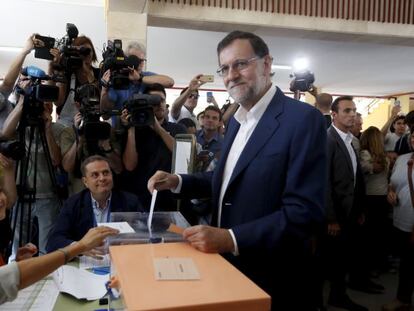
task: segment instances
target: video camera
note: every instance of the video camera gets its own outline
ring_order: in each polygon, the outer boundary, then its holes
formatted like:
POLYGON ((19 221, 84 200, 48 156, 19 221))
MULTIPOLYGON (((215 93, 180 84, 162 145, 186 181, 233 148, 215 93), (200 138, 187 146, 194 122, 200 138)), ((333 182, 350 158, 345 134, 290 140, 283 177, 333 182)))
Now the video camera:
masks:
POLYGON ((162 100, 161 96, 157 95, 139 94, 135 94, 124 103, 124 108, 128 110, 130 117, 128 121, 130 126, 137 127, 142 127, 149 126, 154 124, 154 115, 153 106, 160 105, 162 100))
POLYGON ((23 144, 18 141, 14 140, 7 141, 1 140, 0 141, 0 153, 9 158, 11 158, 15 160, 20 160, 24 157, 25 153, 25 149, 23 144))
POLYGON ((51 55, 49 50, 53 48, 59 49, 61 56, 60 64, 54 67, 55 69, 60 70, 67 72, 71 72, 82 67, 83 61, 81 56, 86 56, 90 54, 91 50, 90 48, 82 47, 76 47, 72 45, 74 39, 78 37, 79 32, 77 28, 74 24, 68 23, 66 25, 66 35, 60 39, 55 39, 55 38, 36 35, 35 38, 40 40, 44 42, 44 47, 39 47, 35 48, 35 57, 38 58, 50 60, 53 60, 53 55, 51 55))
POLYGON ((80 103, 80 112, 82 116, 82 121, 79 127, 79 134, 84 136, 87 141, 95 141, 109 139, 110 135, 111 127, 109 123, 100 121, 100 117, 102 116, 99 105, 100 97, 100 92, 98 87, 93 84, 87 84, 80 87, 76 90, 75 97, 75 101, 80 103))
POLYGON ((294 78, 291 82, 290 87, 290 91, 295 92, 297 91, 304 92, 312 91, 314 87, 313 84, 315 82, 315 78, 313 73, 308 70, 303 71, 299 72, 295 72, 289 76, 292 78, 294 78))
POLYGON ((24 96, 24 102, 23 115, 29 120, 40 118, 44 110, 43 102, 50 102, 57 101, 59 96, 59 88, 56 86, 42 84, 42 82, 50 80, 58 82, 63 82, 64 78, 57 76, 48 76, 44 71, 37 67, 33 66, 27 66, 21 70, 21 74, 25 76, 32 81, 28 88, 24 90, 20 88, 17 89, 17 93, 24 96))
POLYGON ((103 60, 101 64, 101 76, 109 69, 111 73, 110 81, 108 86, 117 89, 128 89, 130 84, 129 75, 130 71, 130 67, 137 69, 141 63, 141 59, 133 55, 126 57, 122 49, 122 41, 117 39, 113 41, 108 40, 107 45, 102 54, 103 60))

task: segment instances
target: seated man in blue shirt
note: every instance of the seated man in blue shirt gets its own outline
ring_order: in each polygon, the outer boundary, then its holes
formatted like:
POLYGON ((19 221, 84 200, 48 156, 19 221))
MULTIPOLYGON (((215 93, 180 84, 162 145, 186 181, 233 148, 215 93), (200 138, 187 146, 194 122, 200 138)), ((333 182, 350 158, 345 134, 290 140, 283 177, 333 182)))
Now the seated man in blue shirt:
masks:
MULTIPOLYGON (((46 248, 48 252, 61 248, 81 239, 89 229, 95 227, 100 223, 110 222, 110 216, 111 212, 133 212, 142 211, 138 199, 135 195, 125 192, 113 190, 113 184, 112 173, 107 159, 99 155, 95 155, 88 158, 81 165, 82 179, 87 189, 84 190, 68 198, 65 203, 62 209, 50 236, 46 248)), ((83 255, 97 256, 101 253, 97 250, 93 249, 83 255)))
MULTIPOLYGON (((138 59, 138 63, 130 68, 129 78, 130 82, 128 89, 123 90, 119 89, 119 90, 103 86, 101 93, 101 110, 106 111, 114 109, 121 110, 125 101, 135 94, 144 94, 146 87, 146 85, 158 83, 165 87, 172 87, 174 84, 174 80, 168 76, 162 75, 147 71, 144 71, 146 61, 145 54, 145 47, 141 44, 137 42, 131 42, 128 46, 125 52, 125 56, 134 56, 138 59)), ((108 83, 110 78, 110 70, 107 70, 102 77, 103 82, 108 83)), ((118 127, 120 123, 118 117, 112 117, 112 127, 118 127)))
POLYGON ((217 161, 222 147, 223 137, 219 132, 220 121, 222 120, 222 115, 221 110, 217 107, 212 105, 207 107, 204 111, 203 124, 203 128, 197 131, 196 138, 197 136, 197 143, 201 144, 202 150, 198 154, 198 159, 200 164, 200 170, 204 172, 215 158, 217 161))

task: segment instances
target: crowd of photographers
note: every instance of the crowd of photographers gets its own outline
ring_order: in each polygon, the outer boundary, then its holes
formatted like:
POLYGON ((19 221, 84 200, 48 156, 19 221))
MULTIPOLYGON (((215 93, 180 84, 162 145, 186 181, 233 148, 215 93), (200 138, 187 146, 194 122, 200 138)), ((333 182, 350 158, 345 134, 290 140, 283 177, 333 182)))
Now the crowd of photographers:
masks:
MULTIPOLYGON (((211 104, 205 112, 206 128, 192 112, 198 103, 198 88, 205 83, 202 75, 195 76, 177 99, 170 114, 166 104, 166 88, 174 86, 174 80, 170 77, 145 70, 146 57, 144 46, 134 41, 123 49, 121 40, 109 41, 103 53, 103 61, 97 65, 97 56, 92 42, 87 36, 79 36, 75 25, 67 24, 67 36, 58 40, 34 34, 29 37, 23 49, 11 66, 0 87, 0 120, 1 134, 0 153, 12 163, 17 162, 16 191, 15 207, 1 223, 4 240, 1 246, 1 253, 15 259, 19 248, 27 242, 35 241, 41 254, 45 254, 49 238, 62 206, 66 200, 87 188, 80 166, 86 159, 95 155, 105 158, 113 174, 113 188, 137 195, 139 202, 139 209, 148 210, 152 198, 147 189, 147 180, 158 170, 170 171, 176 134, 196 133, 198 154, 197 170, 211 170, 220 153, 223 132, 222 113, 211 94, 208 100, 211 104), (33 49, 36 57, 48 60, 47 72, 33 66, 22 67, 26 57, 33 49), (57 119, 52 121, 53 105, 56 106, 57 119), (7 250, 8 238, 13 240, 12 249, 7 250)), ((176 210, 177 204, 171 192, 163 191, 158 196, 156 208, 160 210, 176 210)), ((204 207, 201 213, 191 211, 195 203, 189 202, 182 203, 189 208, 188 215, 194 224, 210 213, 204 207)))
MULTIPOLYGON (((197 142, 197 160, 195 166, 196 171, 212 171, 220 156, 226 124, 237 108, 236 104, 227 103, 220 109, 212 94, 208 94, 209 106, 197 116, 194 112, 199 98, 199 88, 208 81, 208 76, 198 74, 188 83, 168 112, 165 89, 175 85, 171 77, 145 70, 145 49, 141 44, 133 42, 123 49, 121 41, 109 42, 103 53, 103 62, 96 68, 97 56, 92 42, 87 36, 78 36, 76 26, 68 24, 67 35, 60 40, 34 35, 30 36, 21 52, 13 62, 0 87, 0 127, 1 131, 0 162, 4 177, 2 193, 7 193, 9 211, 12 202, 17 202, 11 213, 0 214, 2 238, 0 251, 3 255, 11 253, 11 259, 19 259, 23 244, 32 240, 37 243, 40 255, 67 246, 71 240, 80 239, 90 228, 109 217, 108 205, 120 210, 145 211, 150 207, 151 196, 147 189, 147 182, 158 170, 171 171, 172 155, 176 134, 194 134, 197 142), (34 49, 35 56, 49 60, 47 72, 32 66, 22 68, 25 58, 34 49), (74 210, 82 210, 85 196, 90 194, 94 217, 74 215, 74 210), (19 163, 15 181, 13 175, 13 160, 19 163), (53 104, 56 108, 57 119, 52 121, 53 104), (6 250, 9 239, 13 240, 11 251, 6 250)), ((364 236, 369 254, 368 259, 375 270, 390 269, 389 255, 395 255, 387 230, 392 231, 389 216, 390 204, 396 204, 396 197, 388 186, 395 158, 414 149, 412 135, 406 133, 407 125, 411 128, 413 115, 401 116, 397 105, 390 119, 381 131, 371 127, 361 135, 361 118, 355 115, 352 145, 364 174, 367 193, 366 223, 364 236)), ((191 224, 210 223, 210 200, 180 200, 180 210, 191 224)), ((332 124, 331 111, 332 97, 328 94, 319 94, 315 105, 325 116, 328 128, 332 124)), ((163 191, 158 194, 156 210, 177 210, 177 202, 170 191, 163 191)), ((375 293, 383 292, 383 287, 368 280, 354 285, 354 289, 375 293)), ((403 287, 411 286, 411 280, 403 280, 403 287)), ((335 226, 330 226, 334 236, 339 232, 335 226)), ((303 80, 312 85, 313 77, 303 80)), ((341 111, 334 111, 338 121, 341 111)), ((302 83, 298 76, 294 83, 302 83)), ((403 265, 403 269, 412 269, 403 265)))

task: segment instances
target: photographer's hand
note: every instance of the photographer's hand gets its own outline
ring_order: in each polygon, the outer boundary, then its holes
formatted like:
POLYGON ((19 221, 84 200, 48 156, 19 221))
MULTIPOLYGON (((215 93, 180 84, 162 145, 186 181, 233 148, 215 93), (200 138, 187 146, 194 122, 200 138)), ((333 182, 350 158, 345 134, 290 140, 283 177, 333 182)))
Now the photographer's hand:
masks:
POLYGON ((76 113, 73 120, 74 120, 74 125, 77 130, 79 130, 79 127, 82 120, 82 116, 80 112, 79 112, 77 113, 76 113))
POLYGON ((137 70, 132 67, 128 67, 130 71, 129 74, 129 80, 133 82, 134 83, 139 83, 139 82, 143 80, 141 80, 141 76, 138 70, 137 70))
POLYGON ((111 74, 111 72, 109 68, 108 71, 107 69, 103 75, 102 74, 101 82, 103 86, 103 87, 107 89, 109 87, 109 83, 111 74))
POLYGON ((121 120, 121 124, 124 126, 128 126, 130 115, 131 114, 129 114, 127 109, 123 109, 121 113, 120 120, 121 120))
POLYGON ((190 91, 188 95, 190 95, 192 91, 195 91, 199 89, 202 85, 206 83, 207 82, 203 82, 199 79, 204 75, 202 74, 198 74, 190 81, 188 90, 190 91))

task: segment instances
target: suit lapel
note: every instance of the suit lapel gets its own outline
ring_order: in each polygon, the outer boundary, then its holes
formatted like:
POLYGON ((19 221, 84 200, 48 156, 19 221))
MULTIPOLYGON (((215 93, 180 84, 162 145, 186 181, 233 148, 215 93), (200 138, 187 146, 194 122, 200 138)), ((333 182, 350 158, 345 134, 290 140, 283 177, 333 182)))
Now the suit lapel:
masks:
POLYGON ((331 126, 329 129, 330 133, 332 134, 343 153, 344 153, 346 161, 348 165, 348 167, 352 173, 353 175, 353 168, 352 161, 350 157, 349 152, 342 139, 336 130, 331 126))
POLYGON ((229 186, 234 180, 247 166, 256 156, 267 142, 279 126, 279 122, 277 121, 277 117, 283 112, 284 100, 283 102, 284 94, 277 88, 276 94, 272 99, 269 105, 259 121, 242 152, 238 160, 234 169, 228 185, 229 186))

